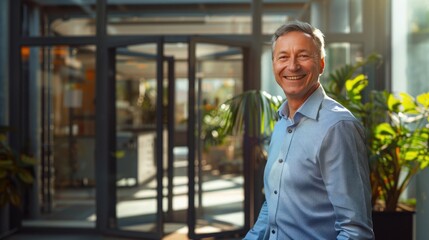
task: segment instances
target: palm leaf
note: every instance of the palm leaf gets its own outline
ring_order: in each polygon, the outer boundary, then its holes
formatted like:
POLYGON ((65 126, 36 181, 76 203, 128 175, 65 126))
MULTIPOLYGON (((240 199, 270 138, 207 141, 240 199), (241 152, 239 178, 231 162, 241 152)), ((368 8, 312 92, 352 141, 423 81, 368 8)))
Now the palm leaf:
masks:
POLYGON ((220 108, 225 120, 222 129, 226 134, 231 134, 236 135, 245 132, 251 137, 263 138, 270 135, 273 131, 274 125, 277 119, 277 111, 282 101, 281 97, 271 95, 264 91, 250 90, 236 96, 226 101, 220 108))

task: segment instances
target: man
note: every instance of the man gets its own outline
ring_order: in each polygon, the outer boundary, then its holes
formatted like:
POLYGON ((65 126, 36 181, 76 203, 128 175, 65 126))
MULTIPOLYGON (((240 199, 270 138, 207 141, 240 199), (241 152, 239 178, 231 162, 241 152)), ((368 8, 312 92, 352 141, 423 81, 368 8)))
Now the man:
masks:
POLYGON ((264 187, 266 200, 263 205, 256 223, 243 239, 313 240, 328 239, 373 239, 371 196, 369 177, 369 167, 364 139, 364 130, 360 124, 347 109, 326 95, 319 81, 319 77, 323 72, 325 65, 324 36, 320 31, 309 24, 297 21, 281 26, 273 36, 272 51, 273 69, 276 81, 285 93, 287 100, 279 109, 280 118, 275 127, 270 143, 268 159, 264 174, 264 187))

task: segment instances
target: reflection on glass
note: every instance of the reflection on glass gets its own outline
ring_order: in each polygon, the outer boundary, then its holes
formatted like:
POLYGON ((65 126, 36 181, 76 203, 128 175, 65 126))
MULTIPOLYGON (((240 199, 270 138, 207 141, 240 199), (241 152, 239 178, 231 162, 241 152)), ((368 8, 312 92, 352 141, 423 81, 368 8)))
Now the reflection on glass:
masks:
POLYGON ((71 47, 67 46, 43 47, 25 47, 21 49, 23 75, 23 82, 28 83, 30 110, 33 117, 31 128, 35 127, 36 131, 31 140, 31 145, 36 146, 37 155, 40 160, 37 168, 39 172, 36 183, 37 195, 30 201, 36 201, 31 206, 32 217, 34 221, 28 221, 29 224, 45 224, 49 226, 72 226, 95 227, 95 199, 94 138, 95 130, 94 126, 95 114, 95 81, 94 46, 71 47))
POLYGON ((58 1, 36 0, 24 0, 22 6, 22 35, 25 36, 95 36, 96 20, 96 0, 76 1, 58 1))

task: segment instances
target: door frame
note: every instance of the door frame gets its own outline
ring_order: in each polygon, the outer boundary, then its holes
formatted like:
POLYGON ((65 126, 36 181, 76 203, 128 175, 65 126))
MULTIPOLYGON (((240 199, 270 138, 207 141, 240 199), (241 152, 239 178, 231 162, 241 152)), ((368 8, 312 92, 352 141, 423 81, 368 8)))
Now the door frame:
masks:
MULTIPOLYGON (((250 180, 252 177, 248 169, 245 156, 243 155, 244 193, 245 197, 244 204, 244 224, 243 228, 236 230, 199 234, 195 232, 196 226, 195 188, 195 180, 196 176, 195 169, 196 165, 195 164, 196 157, 195 153, 196 149, 195 134, 196 130, 196 114, 195 109, 197 109, 196 94, 195 84, 197 71, 196 66, 196 45, 201 43, 206 44, 212 44, 228 46, 241 48, 243 56, 243 80, 248 78, 251 71, 248 67, 251 43, 249 42, 238 41, 231 38, 190 37, 188 41, 188 79, 189 83, 188 96, 188 137, 187 135, 188 143, 188 211, 187 215, 188 231, 188 237, 191 239, 198 239, 210 237, 226 237, 244 233, 250 227, 250 214, 248 210, 252 204, 251 197, 251 191, 250 180)), ((243 91, 247 90, 246 87, 245 81, 243 81, 243 91)), ((243 153, 247 151, 245 146, 243 143, 243 153)))
MULTIPOLYGON (((110 109, 111 116, 107 124, 111 127, 104 127, 108 132, 107 136, 109 144, 102 149, 108 156, 107 163, 103 161, 104 167, 104 171, 98 172, 97 181, 106 182, 108 184, 97 184, 97 193, 101 193, 102 196, 97 195, 97 214, 103 211, 107 213, 108 225, 101 231, 108 234, 126 237, 150 239, 161 239, 164 234, 163 193, 163 184, 162 180, 164 176, 163 155, 163 113, 163 107, 157 108, 156 115, 156 138, 155 142, 156 170, 156 180, 157 184, 156 189, 157 195, 156 199, 157 203, 156 218, 156 230, 153 232, 147 232, 124 230, 118 228, 117 224, 116 203, 117 203, 116 192, 117 188, 116 183, 116 159, 115 154, 108 154, 112 149, 116 149, 116 97, 115 93, 116 71, 116 49, 122 47, 131 45, 152 44, 156 44, 156 55, 155 53, 157 71, 156 75, 157 89, 156 106, 162 106, 163 102, 163 74, 165 57, 163 55, 164 37, 132 37, 128 38, 112 38, 107 45, 107 64, 108 74, 107 83, 109 99, 107 104, 103 106, 110 109), (102 180, 107 178, 107 182, 102 180)), ((103 124, 99 122, 96 124, 103 124)), ((100 221, 107 221, 105 219, 100 221)))

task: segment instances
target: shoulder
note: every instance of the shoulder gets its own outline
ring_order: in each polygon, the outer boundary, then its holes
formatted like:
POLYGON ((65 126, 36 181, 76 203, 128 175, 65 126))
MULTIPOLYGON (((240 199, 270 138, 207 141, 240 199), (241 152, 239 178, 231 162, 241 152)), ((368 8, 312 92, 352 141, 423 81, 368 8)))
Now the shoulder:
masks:
POLYGON ((346 108, 338 102, 331 98, 327 96, 326 95, 322 102, 319 113, 319 120, 324 121, 328 121, 334 124, 340 121, 346 121, 359 122, 357 118, 352 114, 350 110, 346 108))

